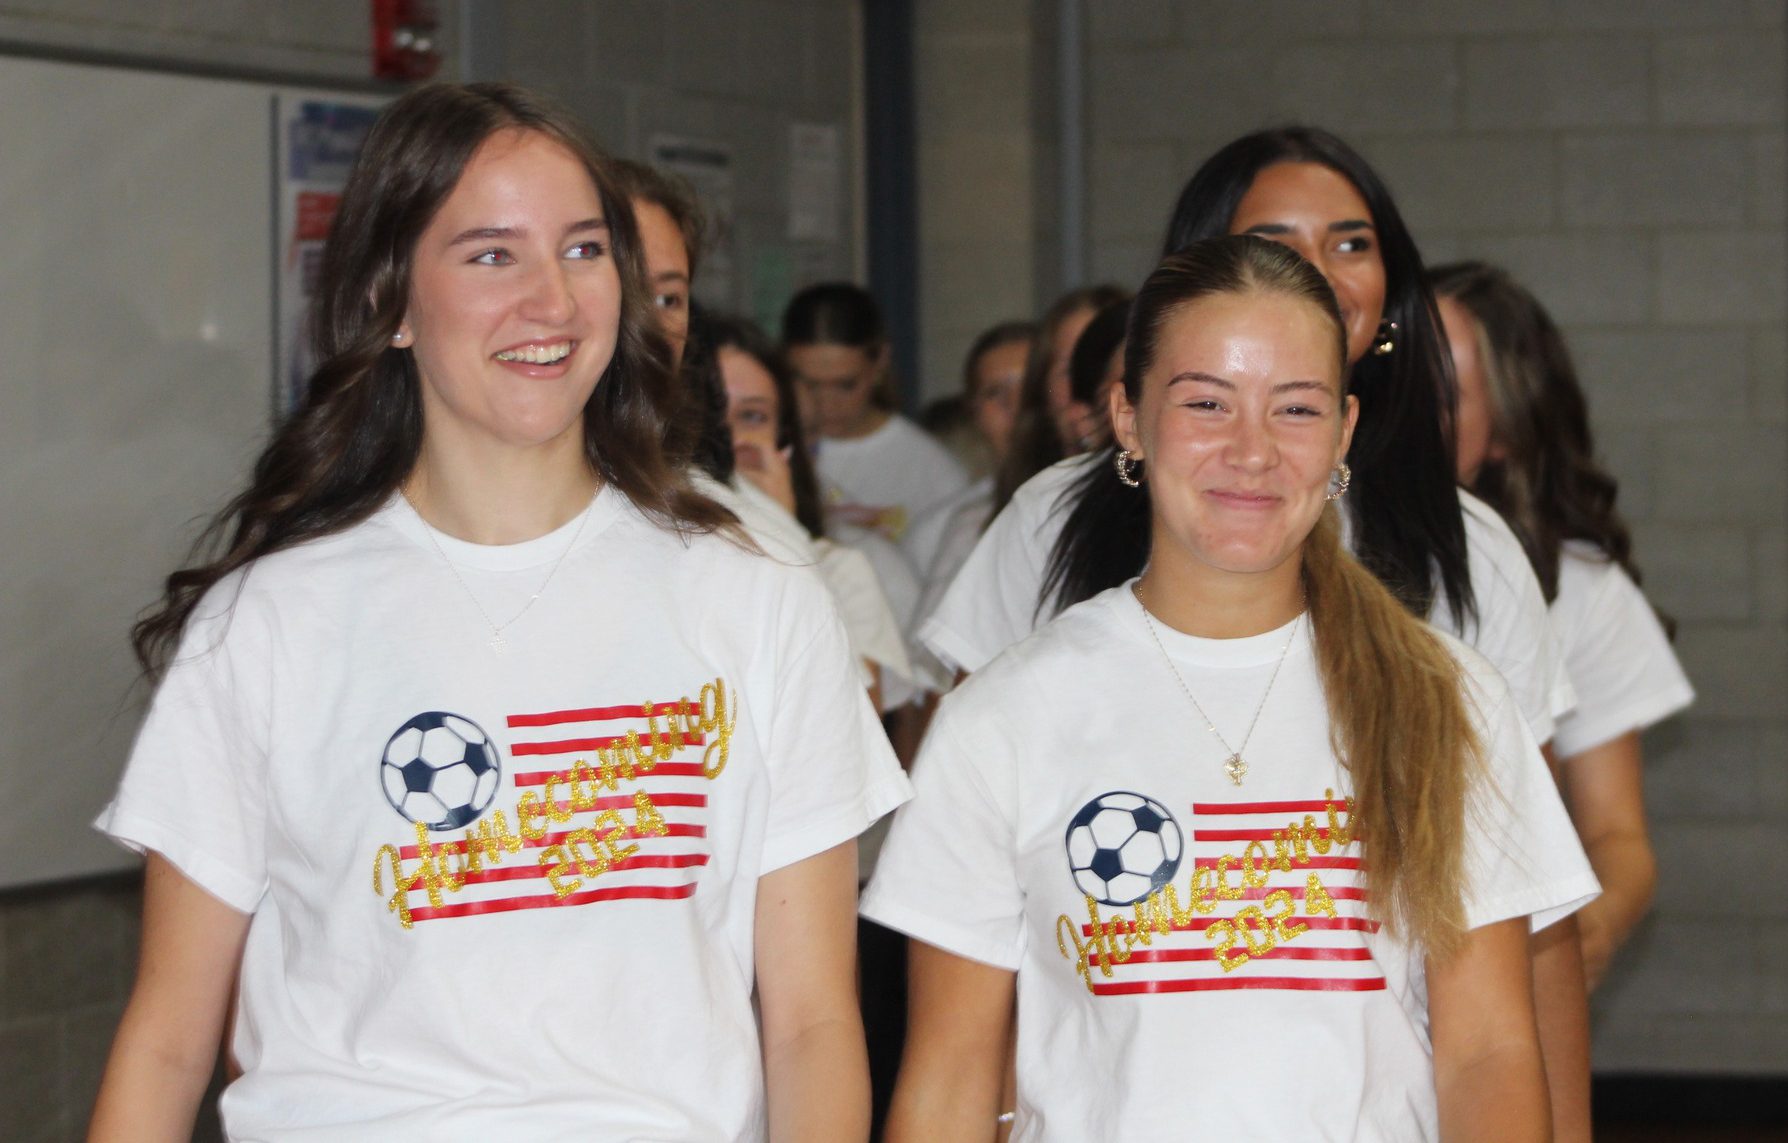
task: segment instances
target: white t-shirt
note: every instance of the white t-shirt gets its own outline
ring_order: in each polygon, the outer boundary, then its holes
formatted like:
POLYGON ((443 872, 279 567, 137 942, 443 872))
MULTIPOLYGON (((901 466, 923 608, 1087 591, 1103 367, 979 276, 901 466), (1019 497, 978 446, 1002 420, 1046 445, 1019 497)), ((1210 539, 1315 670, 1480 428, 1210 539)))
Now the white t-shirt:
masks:
POLYGON ((814 464, 827 502, 828 528, 835 521, 872 529, 898 544, 911 523, 932 507, 955 494, 970 482, 959 461, 941 444, 907 419, 893 414, 878 428, 862 438, 820 440, 814 464))
POLYGON ((1550 611, 1578 701, 1576 708, 1559 719, 1554 744, 1562 760, 1633 731, 1644 729, 1689 706, 1695 694, 1670 645, 1667 634, 1644 596, 1625 571, 1592 544, 1569 540, 1561 549, 1558 590, 1550 611))
MULTIPOLYGON (((906 548, 917 559, 923 559, 923 590, 915 613, 922 618, 935 613, 947 591, 975 549, 992 516, 993 480, 985 477, 925 515, 909 532, 906 548)), ((915 639, 913 653, 920 668, 932 679, 936 690, 948 690, 954 681, 955 668, 935 655, 921 640, 915 639)))
POLYGON ((650 521, 619 493, 603 490, 585 522, 515 546, 481 547, 432 532, 400 497, 350 530, 263 558, 206 596, 156 697, 101 828, 137 850, 155 850, 231 908, 253 914, 243 958, 234 1047, 245 1072, 221 1097, 231 1138, 303 1143, 408 1139, 761 1140, 764 1082, 752 1005, 754 909, 759 878, 856 836, 909 790, 868 704, 829 597, 813 573, 746 552, 721 536, 681 537, 650 521), (506 627, 507 652, 494 652, 479 604, 506 627), (525 605, 561 552, 566 556, 536 603, 525 605))
MULTIPOLYGON (((734 512, 749 535, 767 554, 786 563, 813 567, 832 595, 856 657, 880 668, 885 710, 904 704, 916 690, 915 672, 902 620, 898 618, 868 554, 824 539, 814 540, 797 519, 766 493, 741 474, 722 484, 697 468, 692 474, 699 489, 734 512), (908 696, 891 703, 889 696, 908 696)), ((862 675, 865 686, 870 682, 867 667, 862 675)))
MULTIPOLYGON (((1047 621, 1055 611, 1050 604, 1038 609, 1038 599, 1051 555, 1073 505, 1066 495, 1090 464, 1110 462, 1103 453, 1062 460, 1025 483, 990 525, 939 603, 919 629, 919 640, 944 663, 973 672, 1047 621)), ((1556 717, 1573 707, 1576 699, 1557 648, 1542 591, 1520 543, 1496 513, 1470 494, 1460 491, 1469 566, 1479 621, 1460 631, 1440 592, 1428 620, 1471 645, 1504 675, 1539 742, 1551 739, 1556 717)))
MULTIPOLYGON (((1347 775, 1332 753, 1323 696, 1305 620, 1246 640, 1200 640, 1157 624, 1160 649, 1151 637, 1128 585, 1086 600, 972 676, 944 701, 914 771, 916 798, 898 814, 861 908, 865 916, 955 954, 1018 973, 1016 1143, 1132 1139, 1289 1140, 1431 1140, 1438 1136, 1422 953, 1368 920, 1347 775), (1223 772, 1224 748, 1210 735, 1163 659, 1163 648, 1228 741, 1239 746, 1284 648, 1289 648, 1243 755, 1249 767, 1239 788, 1223 772)), ((1466 817, 1466 915, 1472 928, 1521 915, 1542 927, 1586 903, 1599 890, 1532 737, 1500 678, 1474 652, 1442 636, 1463 665, 1488 764, 1466 817)))

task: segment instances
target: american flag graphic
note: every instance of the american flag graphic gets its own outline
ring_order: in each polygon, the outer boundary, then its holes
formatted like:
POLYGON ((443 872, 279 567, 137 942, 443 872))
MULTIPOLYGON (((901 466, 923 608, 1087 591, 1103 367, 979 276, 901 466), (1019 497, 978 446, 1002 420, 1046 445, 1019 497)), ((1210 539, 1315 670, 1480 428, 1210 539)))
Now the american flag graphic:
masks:
MULTIPOLYGON (((425 878, 418 878, 406 892, 410 923, 526 909, 571 907, 624 899, 678 900, 694 895, 701 868, 709 862, 706 821, 710 778, 703 776, 706 739, 695 723, 696 705, 689 702, 653 704, 651 720, 643 703, 508 715, 504 769, 509 779, 495 801, 470 828, 449 840, 429 841, 436 861, 459 885, 438 883, 432 896, 425 878), (610 749, 624 744, 632 731, 649 755, 654 721, 661 741, 670 738, 672 716, 686 729, 668 759, 630 768, 635 752, 610 749), (524 838, 516 807, 531 800, 530 825, 544 836, 524 838), (473 834, 481 868, 469 868, 467 833, 473 834), (562 821, 545 815, 547 791, 562 821), (508 846, 483 840, 507 832, 508 846), (574 789, 581 790, 584 806, 573 805, 574 789), (605 758, 615 767, 603 773, 605 758)), ((426 855, 414 844, 397 849, 408 872, 426 855)))
POLYGON ((1352 820, 1343 799, 1193 803, 1190 843, 1172 885, 1178 909, 1171 908, 1165 890, 1139 905, 1123 908, 1099 907, 1097 925, 1087 908, 1057 926, 1066 955, 1085 964, 1084 979, 1096 996, 1248 989, 1307 991, 1369 991, 1385 989, 1387 983, 1366 939, 1378 926, 1368 918, 1358 838, 1349 836, 1343 846, 1330 837, 1331 807, 1344 835, 1352 820), (1193 908, 1195 885, 1201 902, 1215 900, 1210 912, 1193 908), (1066 930, 1071 919, 1081 945, 1066 930))

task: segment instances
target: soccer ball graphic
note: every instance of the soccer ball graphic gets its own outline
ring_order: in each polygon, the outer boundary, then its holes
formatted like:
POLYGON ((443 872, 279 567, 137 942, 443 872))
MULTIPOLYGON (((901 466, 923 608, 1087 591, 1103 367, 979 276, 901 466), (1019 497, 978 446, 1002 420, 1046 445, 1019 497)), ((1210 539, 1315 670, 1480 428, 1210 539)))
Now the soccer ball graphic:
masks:
POLYGON ((1178 823, 1162 804, 1132 791, 1106 792, 1085 805, 1071 820, 1065 836, 1071 873, 1077 888, 1105 905, 1117 907, 1132 905, 1169 884, 1178 869, 1183 851, 1183 837, 1178 823))
POLYGON ((391 736, 384 750, 379 773, 385 796, 397 813, 434 831, 456 830, 477 819, 493 800, 502 774, 497 748, 480 726, 460 715, 432 710, 412 717, 391 736))

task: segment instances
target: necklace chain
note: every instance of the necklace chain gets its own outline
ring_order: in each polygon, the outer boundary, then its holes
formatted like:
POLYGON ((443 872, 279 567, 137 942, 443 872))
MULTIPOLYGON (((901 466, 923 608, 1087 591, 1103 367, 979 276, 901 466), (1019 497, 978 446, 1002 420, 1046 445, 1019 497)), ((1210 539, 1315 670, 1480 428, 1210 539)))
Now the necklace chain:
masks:
POLYGON ((582 514, 569 542, 555 559, 539 586, 515 614, 501 624, 497 624, 434 536, 434 530, 421 515, 405 491, 404 499, 423 525, 424 534, 461 589, 478 610, 491 632, 488 644, 494 653, 504 654, 509 644, 502 633, 520 620, 540 598, 571 551, 575 548, 594 507, 598 494, 594 494, 582 514))
POLYGON ((1289 650, 1297 635, 1297 624, 1305 614, 1302 602, 1290 636, 1282 648, 1253 717, 1238 748, 1232 748, 1194 695, 1160 639, 1153 616, 1141 597, 1138 583, 1132 583, 1131 590, 1142 611, 1147 629, 1164 662, 1206 727, 1227 753, 1223 769, 1234 785, 1241 786, 1248 768, 1243 756, 1289 650))

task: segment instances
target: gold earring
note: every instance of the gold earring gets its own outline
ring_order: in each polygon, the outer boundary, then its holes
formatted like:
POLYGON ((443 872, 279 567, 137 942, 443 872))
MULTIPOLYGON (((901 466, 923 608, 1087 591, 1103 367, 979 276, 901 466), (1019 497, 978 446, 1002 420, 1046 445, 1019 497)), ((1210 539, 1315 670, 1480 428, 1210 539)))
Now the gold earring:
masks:
POLYGON ((1398 324, 1394 321, 1384 319, 1379 325, 1371 351, 1375 355, 1382 356, 1390 354, 1395 349, 1395 336, 1398 331, 1398 324))
POLYGON ((1126 449, 1121 449, 1114 455, 1114 467, 1119 481, 1128 488, 1139 488, 1141 481, 1135 476, 1141 462, 1126 449))
POLYGON ((1325 497, 1326 501, 1337 501, 1345 495, 1351 483, 1351 468, 1344 462, 1340 462, 1331 474, 1331 489, 1325 497))

